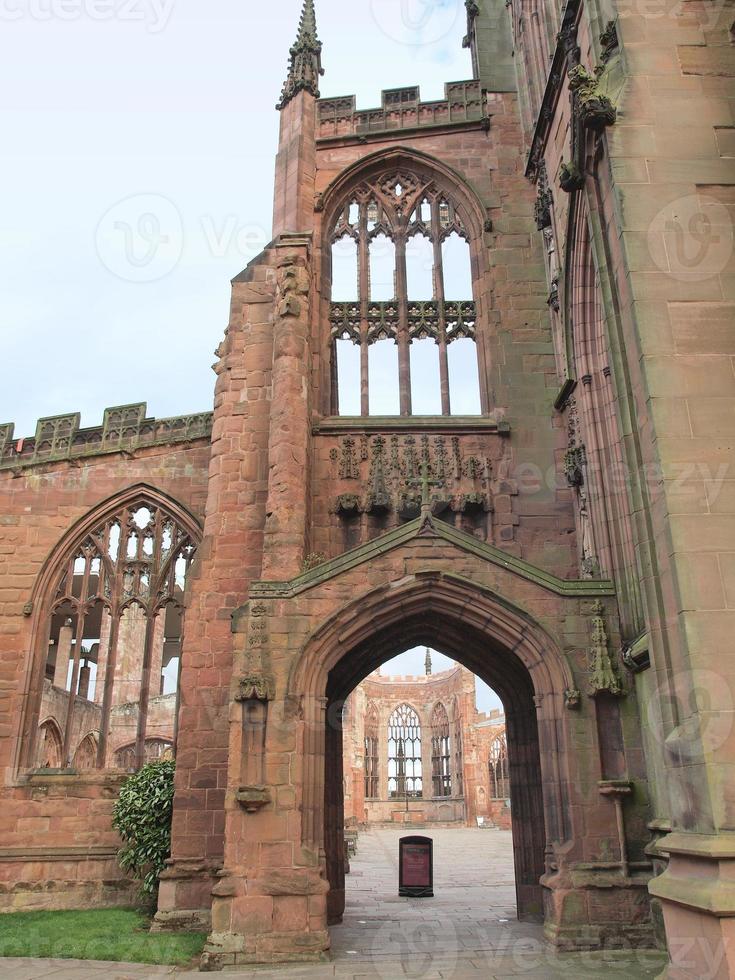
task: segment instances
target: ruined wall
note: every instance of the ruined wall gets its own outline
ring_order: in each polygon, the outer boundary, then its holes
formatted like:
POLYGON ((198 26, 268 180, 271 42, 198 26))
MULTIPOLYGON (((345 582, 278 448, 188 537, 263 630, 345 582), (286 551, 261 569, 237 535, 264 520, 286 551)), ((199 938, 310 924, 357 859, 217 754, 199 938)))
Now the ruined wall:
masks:
MULTIPOLYGON (((30 726, 44 720, 30 717, 29 696, 32 682, 43 676, 46 653, 41 607, 45 598, 33 592, 52 550, 77 522, 102 503, 135 485, 150 486, 170 496, 199 520, 203 518, 207 488, 208 438, 182 443, 169 432, 159 445, 151 433, 121 434, 117 442, 103 444, 103 430, 69 428, 71 443, 45 443, 43 422, 35 439, 6 442, 0 470, 0 688, 0 755, 4 777, 0 795, 0 878, 0 907, 89 907, 129 900, 132 891, 116 863, 117 838, 110 825, 112 805, 120 785, 120 776, 99 772, 27 775, 18 770, 23 742, 29 738, 30 726)), ((60 692, 48 693, 47 706, 69 697, 60 692)), ((78 717, 83 728, 92 706, 78 717)))

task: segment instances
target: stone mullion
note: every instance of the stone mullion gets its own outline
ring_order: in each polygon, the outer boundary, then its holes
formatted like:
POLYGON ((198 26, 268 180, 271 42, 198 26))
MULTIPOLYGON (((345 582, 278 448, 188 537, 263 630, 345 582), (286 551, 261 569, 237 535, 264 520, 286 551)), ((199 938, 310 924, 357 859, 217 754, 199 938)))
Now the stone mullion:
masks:
MULTIPOLYGON (((137 732, 136 737, 136 768, 140 768, 144 762, 147 721, 154 653, 153 648, 158 616, 166 614, 163 609, 155 609, 150 606, 146 611, 146 621, 137 732)), ((149 595, 155 599, 164 583, 164 577, 161 573, 162 565, 162 538, 161 513, 159 509, 155 516, 154 545, 149 586, 149 595)), ((173 552, 165 571, 175 567, 178 556, 173 552)), ((144 531, 140 533, 138 544, 139 555, 143 554, 144 531)))
POLYGON ((431 234, 434 257, 434 292, 438 308, 438 337, 442 415, 447 416, 451 414, 446 328, 445 309, 445 296, 441 234, 437 203, 433 202, 431 206, 431 234))
POLYGON ((135 766, 137 770, 144 764, 145 746, 145 739, 150 691, 150 684, 152 660, 152 650, 153 638, 156 616, 151 611, 146 611, 146 619, 141 686, 136 737, 135 758, 135 766))
POLYGON ((90 562, 89 556, 85 556, 85 566, 80 594, 81 598, 77 611, 77 620, 74 651, 72 673, 64 735, 62 767, 66 769, 66 763, 70 756, 71 739, 73 719, 76 702, 76 691, 79 681, 80 659, 86 616, 84 600, 88 593, 90 562))
POLYGON ((119 629, 119 612, 114 608, 110 614, 111 619, 104 683, 97 762, 98 768, 105 768, 107 764, 107 747, 117 656, 119 629))
POLYGON ((398 339, 400 414, 405 417, 411 414, 410 342, 408 323, 407 271, 406 262, 406 229, 402 226, 397 232, 395 238, 396 270, 396 288, 399 314, 398 339))
POLYGON ((361 385, 361 416, 369 416, 369 356, 368 333, 368 310, 370 285, 369 266, 369 247, 367 223, 367 205, 362 203, 359 210, 359 230, 358 247, 359 251, 358 288, 361 320, 360 327, 360 363, 361 385))

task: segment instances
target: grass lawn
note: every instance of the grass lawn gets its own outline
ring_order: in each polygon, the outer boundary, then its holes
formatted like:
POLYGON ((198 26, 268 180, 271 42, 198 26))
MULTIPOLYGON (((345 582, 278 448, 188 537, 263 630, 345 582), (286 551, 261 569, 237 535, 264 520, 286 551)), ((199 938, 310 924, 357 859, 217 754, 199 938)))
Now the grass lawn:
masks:
POLYGON ((180 965, 188 965, 201 951, 207 938, 205 933, 148 933, 150 919, 139 911, 128 909, 102 909, 90 911, 23 912, 0 915, 0 957, 37 957, 180 965))

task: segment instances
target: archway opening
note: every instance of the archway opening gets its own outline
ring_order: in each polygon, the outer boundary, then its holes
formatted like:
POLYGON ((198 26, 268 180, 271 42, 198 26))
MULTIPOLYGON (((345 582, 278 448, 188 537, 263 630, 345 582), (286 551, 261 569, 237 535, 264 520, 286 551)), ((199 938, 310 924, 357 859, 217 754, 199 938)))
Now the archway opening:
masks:
POLYGON ((534 686, 530 672, 518 655, 467 623, 428 610, 376 633, 342 656, 329 671, 327 685, 324 798, 324 846, 329 887, 328 906, 330 925, 342 921, 346 903, 345 871, 350 839, 361 814, 401 831, 431 835, 431 828, 459 826, 479 834, 505 820, 515 880, 515 908, 508 911, 522 921, 543 921, 542 885, 546 840, 541 755, 534 686), (465 689, 464 704, 444 703, 441 698, 411 703, 409 684, 401 697, 396 689, 393 706, 375 704, 375 695, 385 673, 374 673, 399 655, 426 647, 447 656, 447 685, 465 689), (478 743, 477 724, 494 720, 477 716, 475 680, 482 691, 496 691, 496 735, 503 735, 503 744, 478 748, 467 744, 468 731, 478 743), (350 710, 359 715, 354 722, 362 734, 362 761, 358 768, 362 794, 351 765, 345 765, 345 731, 351 727, 350 710), (501 799, 490 795, 499 787, 508 795, 501 799), (367 791, 379 794, 371 800, 364 799, 367 791), (481 780, 475 768, 481 764, 484 769, 481 780))

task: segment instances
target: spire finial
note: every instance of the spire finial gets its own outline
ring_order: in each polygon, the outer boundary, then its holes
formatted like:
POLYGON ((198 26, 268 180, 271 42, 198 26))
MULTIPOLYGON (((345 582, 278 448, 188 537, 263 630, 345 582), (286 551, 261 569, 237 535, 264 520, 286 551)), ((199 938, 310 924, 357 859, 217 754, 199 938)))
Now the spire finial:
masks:
POLYGON ((317 36, 316 18, 314 0, 305 0, 302 12, 296 41, 290 50, 290 60, 288 74, 277 109, 281 110, 301 91, 309 91, 314 97, 319 98, 319 77, 324 74, 321 62, 322 45, 317 36))
POLYGON ((432 663, 431 652, 429 648, 426 649, 425 668, 425 672, 426 676, 432 676, 432 663))

